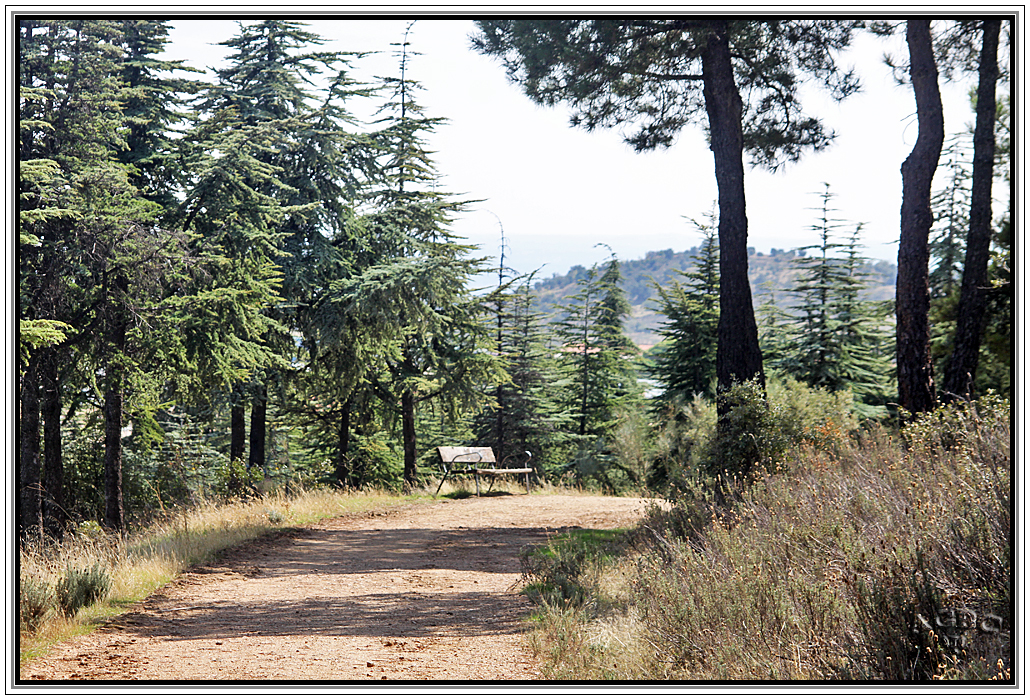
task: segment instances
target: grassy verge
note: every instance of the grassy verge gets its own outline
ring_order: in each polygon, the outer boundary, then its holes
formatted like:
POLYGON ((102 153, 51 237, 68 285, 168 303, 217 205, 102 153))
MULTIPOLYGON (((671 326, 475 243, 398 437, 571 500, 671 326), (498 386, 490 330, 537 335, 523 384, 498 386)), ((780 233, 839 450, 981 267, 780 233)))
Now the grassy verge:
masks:
POLYGON ((280 494, 225 504, 209 504, 169 515, 161 524, 119 538, 96 527, 83 527, 60 543, 39 543, 21 547, 19 565, 20 664, 43 655, 56 643, 87 632, 122 613, 191 566, 214 559, 222 550, 274 531, 312 524, 331 517, 393 507, 429 496, 423 494, 399 495, 382 491, 353 491, 311 490, 287 496, 280 494))
POLYGON ((774 472, 754 479, 727 502, 713 498, 701 488, 650 514, 633 533, 591 541, 578 537, 552 542, 548 550, 525 558, 526 591, 540 604, 531 641, 549 679, 652 680, 1011 681, 1011 481, 1008 407, 988 402, 975 408, 946 409, 921 419, 900 433, 875 428, 836 445, 832 451, 802 450, 774 472))

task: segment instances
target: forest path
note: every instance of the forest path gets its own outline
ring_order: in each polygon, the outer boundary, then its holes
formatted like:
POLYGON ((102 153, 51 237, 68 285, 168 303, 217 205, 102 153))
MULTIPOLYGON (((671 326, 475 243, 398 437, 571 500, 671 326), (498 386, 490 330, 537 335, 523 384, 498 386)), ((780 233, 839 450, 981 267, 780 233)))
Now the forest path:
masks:
POLYGON ((539 680, 536 664, 520 640, 531 605, 518 591, 520 547, 544 543, 549 535, 572 528, 609 528, 630 526, 644 514, 645 499, 576 495, 491 495, 489 496, 416 504, 391 511, 343 517, 243 545, 215 563, 190 570, 119 618, 93 633, 62 644, 20 670, 23 680, 301 681, 410 680, 539 680))

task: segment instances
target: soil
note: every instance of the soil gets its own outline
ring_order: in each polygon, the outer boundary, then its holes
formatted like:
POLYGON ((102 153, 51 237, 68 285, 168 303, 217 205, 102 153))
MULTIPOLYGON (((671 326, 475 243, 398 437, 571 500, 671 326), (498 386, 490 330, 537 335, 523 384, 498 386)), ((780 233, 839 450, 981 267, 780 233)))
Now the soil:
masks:
POLYGON ((62 644, 21 669, 22 681, 80 680, 101 681, 270 681, 541 680, 539 668, 522 640, 533 605, 520 592, 519 549, 544 543, 550 535, 573 528, 608 528, 629 526, 643 514, 646 500, 594 495, 491 495, 410 505, 394 510, 337 518, 310 528, 285 531, 230 550, 215 563, 191 569, 129 611, 93 633, 62 644))

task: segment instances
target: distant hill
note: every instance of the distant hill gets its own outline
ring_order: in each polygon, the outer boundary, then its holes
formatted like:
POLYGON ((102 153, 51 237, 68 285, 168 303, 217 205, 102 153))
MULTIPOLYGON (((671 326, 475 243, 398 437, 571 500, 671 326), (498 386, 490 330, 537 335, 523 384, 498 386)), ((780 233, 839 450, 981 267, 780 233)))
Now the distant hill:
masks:
MULTIPOLYGON (((688 250, 676 253, 672 249, 647 253, 643 259, 620 261, 620 267, 623 278, 622 286, 633 309, 631 317, 626 320, 626 332, 639 346, 651 346, 661 339, 654 330, 663 320, 657 312, 652 280, 663 286, 670 284, 682 272, 694 267, 693 257, 700 253, 696 246, 688 250)), ((749 253, 749 276, 756 307, 766 301, 771 292, 776 303, 785 306, 790 305, 791 299, 782 291, 789 287, 796 272, 790 262, 799 255, 793 250, 772 249, 767 255, 750 248, 749 253)), ((577 265, 564 274, 557 274, 534 285, 533 293, 541 310, 548 311, 577 290, 577 281, 586 277, 587 268, 577 265)), ((869 261, 863 271, 871 275, 868 281, 867 298, 874 300, 893 299, 896 279, 896 265, 885 261, 869 261)))

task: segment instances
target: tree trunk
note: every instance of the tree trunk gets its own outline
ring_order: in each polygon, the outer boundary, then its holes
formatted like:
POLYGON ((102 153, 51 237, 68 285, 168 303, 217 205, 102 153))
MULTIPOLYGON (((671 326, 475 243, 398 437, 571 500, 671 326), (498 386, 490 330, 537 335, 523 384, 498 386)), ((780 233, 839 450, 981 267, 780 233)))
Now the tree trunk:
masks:
POLYGON ((104 458, 105 504, 105 526, 120 532, 124 527, 124 511, 122 487, 122 438, 121 434, 123 421, 123 356, 125 349, 127 322, 125 310, 122 306, 128 291, 128 280, 122 276, 114 281, 115 293, 110 302, 105 341, 107 346, 108 360, 105 367, 107 386, 105 392, 103 413, 105 424, 105 454, 104 458))
POLYGON ((19 533, 23 539, 37 537, 42 531, 41 508, 40 429, 39 366, 37 358, 31 358, 22 379, 20 401, 20 486, 18 493, 19 533))
POLYGON ((52 537, 60 539, 67 521, 67 508, 64 498, 64 477, 61 434, 61 405, 60 382, 58 359, 53 352, 47 352, 45 360, 41 366, 43 371, 42 384, 42 414, 44 423, 43 436, 43 477, 44 481, 43 522, 46 533, 52 537))
POLYGON ((242 460, 244 455, 246 439, 245 418, 245 406, 241 397, 236 397, 233 401, 231 408, 230 423, 230 461, 242 460))
POLYGON ((229 494, 238 494, 242 488, 242 484, 237 469, 238 462, 242 461, 244 457, 246 438, 246 431, 245 408, 244 400, 239 390, 234 390, 233 395, 233 402, 231 406, 230 419, 230 462, 229 475, 226 487, 229 494))
POLYGON ((907 38, 910 56, 910 72, 916 103, 919 128, 917 139, 912 151, 901 167, 903 188, 896 294, 897 320, 897 369, 900 405, 914 414, 932 409, 936 403, 930 346, 928 270, 928 238, 933 219, 931 204, 931 184, 939 159, 944 137, 943 113, 932 43, 929 20, 909 20, 907 24, 907 38))
POLYGON ((984 20, 977 95, 971 199, 968 234, 953 351, 947 366, 944 379, 944 390, 953 395, 972 398, 985 314, 992 211, 992 186, 994 174, 996 87, 999 72, 997 57, 1001 20, 984 20))
POLYGON ((119 377, 111 376, 109 380, 108 388, 105 392, 104 410, 105 430, 105 453, 104 462, 105 484, 105 526, 116 531, 122 530, 124 526, 124 512, 122 488, 122 452, 121 435, 123 412, 122 389, 119 377))
POLYGON ((406 485, 410 487, 415 485, 417 477, 417 445, 415 427, 415 398, 411 390, 405 390, 402 396, 402 437, 404 452, 404 480, 406 485))
POLYGON ((338 425, 336 458, 334 478, 341 487, 349 485, 350 477, 348 453, 349 449, 351 406, 352 398, 348 397, 341 409, 340 421, 338 425))
POLYGON ((742 103, 733 75, 726 21, 715 21, 702 58, 703 89, 709 122, 719 199, 720 291, 720 310, 716 364, 718 390, 722 392, 734 383, 755 379, 764 387, 765 381, 748 273, 747 248, 747 225, 743 160, 742 103))
POLYGON ((252 404, 250 422, 250 442, 249 465, 264 468, 266 459, 266 436, 267 394, 265 386, 261 385, 256 388, 252 404))

